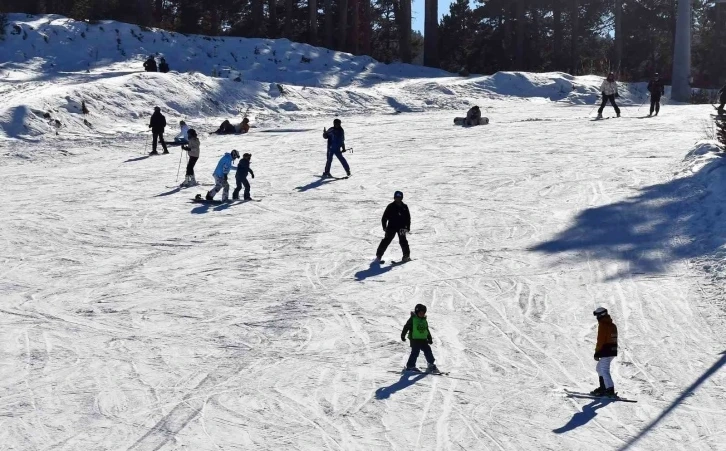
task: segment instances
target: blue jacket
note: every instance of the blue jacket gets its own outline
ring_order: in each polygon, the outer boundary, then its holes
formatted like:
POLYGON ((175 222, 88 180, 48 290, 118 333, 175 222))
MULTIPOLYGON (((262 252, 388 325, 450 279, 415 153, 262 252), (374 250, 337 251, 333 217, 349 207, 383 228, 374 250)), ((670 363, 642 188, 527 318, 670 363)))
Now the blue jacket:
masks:
POLYGON ((337 129, 334 127, 324 132, 323 137, 328 140, 328 150, 338 151, 344 146, 345 142, 344 130, 341 128, 337 129))
POLYGON ((220 178, 229 173, 232 166, 232 162, 233 162, 232 158, 231 153, 225 153, 225 155, 220 159, 218 164, 213 174, 215 176, 220 178))
POLYGON ((249 172, 254 178, 254 173, 250 167, 250 161, 245 159, 241 159, 237 166, 236 175, 236 180, 240 181, 248 176, 249 172))

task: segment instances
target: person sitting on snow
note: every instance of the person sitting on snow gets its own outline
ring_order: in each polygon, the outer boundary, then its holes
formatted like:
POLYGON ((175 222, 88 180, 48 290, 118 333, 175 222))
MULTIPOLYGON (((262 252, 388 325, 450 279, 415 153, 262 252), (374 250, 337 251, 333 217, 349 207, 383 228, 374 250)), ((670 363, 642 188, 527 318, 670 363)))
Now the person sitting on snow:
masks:
POLYGON ((250 128, 249 121, 249 119, 245 117, 239 126, 239 133, 248 133, 250 128))
POLYGON ((477 105, 468 110, 465 125, 472 126, 479 125, 481 118, 481 110, 477 105))
POLYGON ((164 57, 163 56, 160 60, 159 67, 158 65, 159 72, 166 73, 168 73, 170 69, 169 66, 164 57))
POLYGON ((153 55, 151 56, 149 56, 149 57, 143 65, 144 68, 146 72, 157 72, 157 66, 156 61, 153 55))

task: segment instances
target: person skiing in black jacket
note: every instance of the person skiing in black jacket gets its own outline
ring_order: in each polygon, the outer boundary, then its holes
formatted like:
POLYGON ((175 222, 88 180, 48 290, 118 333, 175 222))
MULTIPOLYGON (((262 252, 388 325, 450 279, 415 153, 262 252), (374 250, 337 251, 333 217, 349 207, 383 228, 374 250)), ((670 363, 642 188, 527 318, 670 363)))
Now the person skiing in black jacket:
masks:
POLYGON ((652 116, 654 112, 657 117, 660 109, 660 102, 661 96, 665 95, 665 86, 658 73, 654 73, 654 78, 649 81, 647 88, 650 93, 651 97, 650 111, 649 116, 652 116))
POLYGON ((144 68, 146 72, 157 72, 157 65, 154 56, 150 56, 143 65, 144 68))
POLYGON ((170 69, 169 66, 164 57, 163 56, 160 60, 160 62, 158 68, 159 72, 166 73, 168 73, 170 69))
POLYGON ((250 167, 251 159, 251 153, 245 153, 237 166, 236 173, 236 187, 233 193, 233 200, 239 199, 239 195, 242 185, 244 186, 244 200, 251 200, 250 191, 250 185, 247 179, 248 172, 254 180, 255 176, 254 173, 250 167))
POLYGON ((409 232, 411 219, 408 207, 402 202, 403 194, 400 190, 394 193, 394 201, 387 206, 382 217, 382 225, 385 235, 377 249, 375 262, 380 263, 383 255, 395 236, 398 235, 403 254, 402 262, 406 262, 410 261, 410 250, 406 235, 409 232))
POLYGON ((152 146, 152 152, 150 152, 150 155, 158 155, 157 148, 157 140, 160 140, 161 145, 164 151, 163 150, 164 155, 169 153, 167 149, 166 144, 163 138, 163 135, 166 124, 166 119, 161 112, 160 107, 154 107, 154 112, 151 117, 149 125, 149 128, 151 128, 153 137, 152 146))
POLYGON ((432 336, 428 327, 428 322, 426 316, 427 307, 422 304, 417 304, 409 319, 404 326, 401 333, 401 340, 404 341, 408 338, 410 342, 411 352, 404 371, 419 371, 416 366, 417 359, 421 351, 423 351, 428 365, 426 372, 439 373, 439 369, 435 366, 435 359, 430 346, 433 342, 432 336))
POLYGON ((719 98, 720 104, 720 105, 717 109, 718 114, 720 115, 724 115, 725 113, 724 108, 726 105, 726 84, 719 90, 720 100, 719 98))

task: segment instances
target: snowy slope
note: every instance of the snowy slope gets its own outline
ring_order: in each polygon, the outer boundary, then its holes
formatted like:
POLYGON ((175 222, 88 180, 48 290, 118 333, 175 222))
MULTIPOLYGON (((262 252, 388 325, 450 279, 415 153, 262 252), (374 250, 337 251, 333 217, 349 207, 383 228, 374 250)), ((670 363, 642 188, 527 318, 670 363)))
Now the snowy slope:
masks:
MULTIPOLYGON (((279 78, 273 62, 242 83, 210 77, 208 73, 141 74, 133 52, 171 52, 172 46, 126 51, 128 60, 115 56, 85 72, 59 38, 51 52, 2 63, 0 175, 7 196, 0 213, 0 450, 489 450, 724 450, 726 441, 724 255, 724 160, 704 131, 710 107, 666 104, 658 118, 645 118, 641 84, 625 88, 622 120, 590 121, 600 78, 549 74, 500 73, 489 77, 457 78, 406 65, 406 79, 387 72, 398 67, 374 64, 381 79, 351 75, 340 89, 324 85, 325 67, 301 80, 279 78), (196 170, 201 187, 180 190, 175 179, 182 154, 147 158, 146 120, 155 104, 163 106, 170 123, 183 117, 199 129, 214 128, 217 120, 250 111, 258 127, 246 136, 202 136, 202 155, 196 170), (592 309, 607 306, 619 327, 621 351, 612 368, 617 390, 639 403, 602 403, 564 397, 564 388, 589 391, 597 383, 592 356, 596 331, 592 309), (218 157, 233 148, 253 154, 252 196, 260 202, 204 207, 189 201, 209 188, 218 157), (402 190, 412 213, 411 264, 369 266, 380 238, 380 216, 395 190, 402 190), (398 338, 411 309, 418 302, 428 305, 437 363, 452 376, 400 377, 409 347, 398 338), (353 176, 344 180, 320 180, 325 155, 321 132, 337 113, 343 118, 353 176), (492 121, 487 127, 455 128, 450 119, 469 104, 480 104, 492 121), (76 108, 82 98, 90 105, 89 128, 76 108), (289 94, 281 97, 270 84, 284 82, 289 94)), ((12 16, 29 35, 12 35, 0 51, 15 53, 39 33, 83 30, 65 18, 12 16)), ((217 41, 173 36, 188 49, 217 41)), ((399 260, 401 250, 393 242, 385 258, 399 260)), ((342 63, 329 72, 348 71, 342 63)), ((333 175, 343 174, 335 161, 333 175)))

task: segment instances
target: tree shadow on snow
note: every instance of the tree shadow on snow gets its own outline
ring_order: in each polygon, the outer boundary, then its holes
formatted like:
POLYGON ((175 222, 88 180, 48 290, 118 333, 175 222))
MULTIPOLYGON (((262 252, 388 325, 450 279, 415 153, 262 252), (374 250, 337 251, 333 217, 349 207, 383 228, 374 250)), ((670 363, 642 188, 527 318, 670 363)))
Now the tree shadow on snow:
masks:
POLYGON ((586 424, 597 416, 597 410, 604 407, 613 402, 612 400, 606 399, 597 399, 582 407, 581 411, 574 414, 567 424, 559 428, 553 430, 554 433, 559 434, 566 433, 586 424))
MULTIPOLYGON (((712 158, 688 176, 677 178, 668 182, 645 187, 637 194, 619 202, 587 209, 579 214, 572 225, 549 240, 534 246, 530 250, 550 254, 567 253, 573 261, 595 260, 625 262, 627 269, 608 278, 610 280, 636 273, 645 274, 655 274, 664 272, 669 264, 678 261, 716 254, 726 242, 726 227, 721 226, 724 194, 723 189, 726 184, 726 159, 712 158)), ((708 154, 713 149, 708 144, 700 144, 688 156, 708 154)))
POLYGON ((701 385, 722 368, 726 365, 726 351, 721 353, 721 357, 692 384, 687 388, 654 420, 644 428, 635 436, 628 441, 619 451, 625 451, 629 449, 653 429, 666 417, 688 398, 692 396, 697 389, 701 385))
POLYGON ((397 382, 385 387, 378 388, 375 393, 375 397, 379 400, 388 399, 392 395, 399 391, 404 389, 414 384, 425 377, 426 377, 427 373, 404 373, 397 382))
POLYGON ((355 275, 355 279, 358 281, 362 281, 368 278, 380 275, 385 273, 389 271, 393 268, 393 265, 383 266, 377 263, 372 262, 368 269, 359 271, 355 275))

